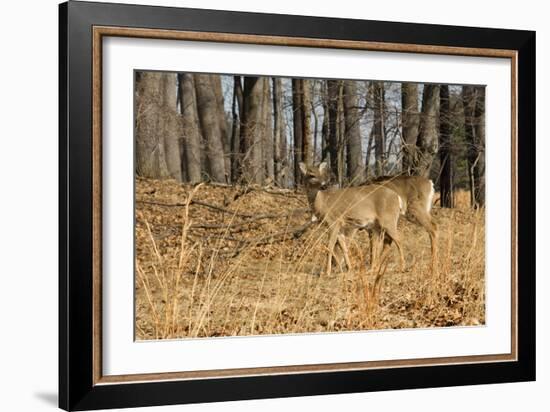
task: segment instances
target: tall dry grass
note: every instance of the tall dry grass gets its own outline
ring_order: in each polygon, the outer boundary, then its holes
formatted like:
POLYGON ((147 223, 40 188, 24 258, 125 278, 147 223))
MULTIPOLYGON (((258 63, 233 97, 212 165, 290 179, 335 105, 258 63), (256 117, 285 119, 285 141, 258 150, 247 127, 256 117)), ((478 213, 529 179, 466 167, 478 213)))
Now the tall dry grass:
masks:
POLYGON ((136 339, 160 339, 381 329, 477 325, 485 323, 484 240, 484 211, 469 209, 469 192, 457 192, 456 197, 457 208, 450 210, 434 207, 433 214, 439 226, 439 251, 436 272, 431 270, 431 258, 428 234, 420 227, 402 219, 399 227, 406 259, 406 269, 400 272, 398 254, 393 250, 384 261, 366 265, 370 239, 366 232, 359 232, 349 245, 353 267, 347 271, 334 270, 331 277, 322 274, 326 260, 327 226, 308 223, 307 202, 302 194, 235 189, 205 185, 194 188, 184 187, 173 182, 139 179, 137 183, 136 240, 136 339), (204 203, 220 206, 219 211, 204 207, 204 203), (263 214, 276 217, 262 219, 263 214), (295 234, 297 227, 304 229, 295 234))

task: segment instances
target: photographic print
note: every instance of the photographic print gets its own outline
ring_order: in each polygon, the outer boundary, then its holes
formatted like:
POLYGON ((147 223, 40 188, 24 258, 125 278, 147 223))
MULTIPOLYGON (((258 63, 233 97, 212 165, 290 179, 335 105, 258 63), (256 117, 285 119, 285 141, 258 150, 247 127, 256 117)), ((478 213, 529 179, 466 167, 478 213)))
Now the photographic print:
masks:
POLYGON ((135 253, 135 339, 146 340, 469 326, 485 325, 485 85, 411 83, 395 81, 304 78, 135 70, 134 75, 135 253))
POLYGON ((535 380, 535 167, 535 32, 528 31, 130 5, 70 1, 59 6, 59 405, 67 411, 315 395, 535 380))

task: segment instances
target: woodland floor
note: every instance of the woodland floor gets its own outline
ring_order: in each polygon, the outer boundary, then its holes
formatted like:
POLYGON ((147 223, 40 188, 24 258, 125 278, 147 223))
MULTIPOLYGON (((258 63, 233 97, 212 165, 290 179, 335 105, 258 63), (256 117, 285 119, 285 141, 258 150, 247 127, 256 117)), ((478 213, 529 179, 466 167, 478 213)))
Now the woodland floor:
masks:
POLYGON ((153 339, 341 331, 396 328, 418 328, 481 325, 485 323, 485 243, 484 210, 475 211, 469 208, 469 192, 458 192, 456 209, 442 209, 435 204, 432 214, 439 228, 438 261, 432 271, 429 236, 424 229, 404 218, 400 219, 399 228, 406 260, 405 270, 400 272, 398 254, 394 248, 385 262, 366 265, 369 237, 363 230, 357 234, 350 248, 354 268, 344 272, 335 267, 330 277, 322 273, 326 262, 326 226, 312 222, 304 192, 278 189, 231 187, 204 184, 196 188, 171 181, 160 181, 138 178, 136 184, 136 339, 153 339), (373 285, 378 276, 381 291, 375 293, 373 285))

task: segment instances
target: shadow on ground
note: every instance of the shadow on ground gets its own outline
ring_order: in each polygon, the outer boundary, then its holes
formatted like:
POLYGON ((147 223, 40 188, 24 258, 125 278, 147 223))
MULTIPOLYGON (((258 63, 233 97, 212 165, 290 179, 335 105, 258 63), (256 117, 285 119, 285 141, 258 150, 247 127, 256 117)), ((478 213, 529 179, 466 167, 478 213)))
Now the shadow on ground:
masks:
POLYGON ((41 400, 45 403, 51 406, 56 407, 58 406, 58 394, 54 392, 39 392, 34 394, 36 398, 41 400))

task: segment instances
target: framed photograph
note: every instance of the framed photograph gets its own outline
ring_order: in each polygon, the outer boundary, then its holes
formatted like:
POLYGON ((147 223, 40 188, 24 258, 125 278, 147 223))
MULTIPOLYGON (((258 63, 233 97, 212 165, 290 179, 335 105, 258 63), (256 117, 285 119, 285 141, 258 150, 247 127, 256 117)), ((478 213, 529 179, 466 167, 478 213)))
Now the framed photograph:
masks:
POLYGON ((535 32, 523 31, 69 1, 60 5, 60 93, 59 404, 66 411, 523 381, 535 380, 535 32))

